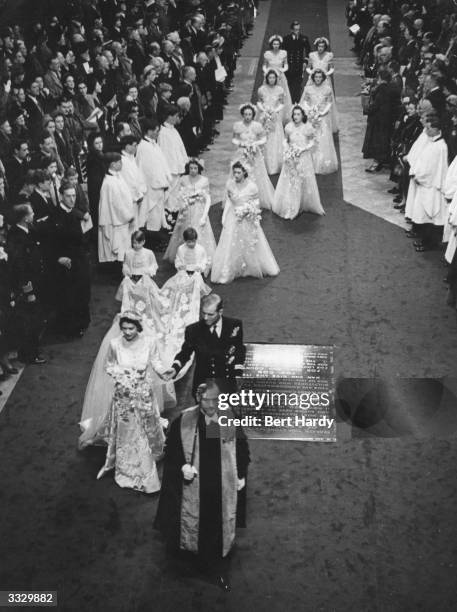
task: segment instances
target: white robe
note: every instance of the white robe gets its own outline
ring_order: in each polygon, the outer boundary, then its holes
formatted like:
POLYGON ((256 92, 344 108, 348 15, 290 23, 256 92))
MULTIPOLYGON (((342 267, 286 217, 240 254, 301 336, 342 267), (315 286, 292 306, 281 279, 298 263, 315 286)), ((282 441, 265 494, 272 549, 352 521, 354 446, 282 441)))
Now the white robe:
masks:
POLYGON ((452 213, 452 205, 456 205, 454 202, 454 197, 457 191, 457 156, 452 162, 448 169, 446 176, 444 187, 444 195, 447 201, 450 202, 447 218, 443 233, 443 242, 448 242, 453 231, 451 223, 450 224, 452 213))
POLYGON ((147 191, 146 182, 143 173, 136 163, 134 156, 123 152, 122 155, 122 167, 120 174, 128 186, 131 192, 132 198, 135 203, 135 230, 143 226, 139 224, 139 214, 141 203, 137 202, 145 197, 147 191))
POLYGON ((161 128, 158 137, 158 143, 166 158, 172 175, 172 179, 170 189, 168 196, 168 208, 171 210, 177 210, 177 196, 176 192, 180 175, 184 174, 185 170, 185 166, 188 160, 188 156, 182 139, 175 127, 165 122, 161 128))
POLYGON ((165 197, 166 190, 171 186, 172 179, 172 175, 166 158, 158 144, 154 141, 145 137, 140 142, 137 149, 136 162, 143 175, 145 178, 147 190, 145 198, 139 208, 138 221, 140 227, 146 226, 150 230, 156 231, 161 229, 164 211, 165 197))
POLYGON ((194 248, 190 248, 184 243, 178 247, 175 260, 175 266, 177 270, 196 271, 206 275, 208 271, 209 263, 208 257, 206 251, 202 245, 196 244, 194 248))
POLYGON ((448 166, 447 161, 447 146, 441 135, 430 138, 422 133, 413 145, 407 157, 410 167, 410 173, 411 179, 406 204, 405 215, 417 224, 430 224, 441 226, 445 224, 447 213, 447 204, 444 195, 444 189, 446 174, 448 166))
POLYGON ((126 252, 130 247, 130 236, 133 231, 135 215, 135 206, 129 187, 119 173, 108 173, 105 177, 101 187, 99 205, 99 227, 98 254, 100 262, 123 261, 126 252))

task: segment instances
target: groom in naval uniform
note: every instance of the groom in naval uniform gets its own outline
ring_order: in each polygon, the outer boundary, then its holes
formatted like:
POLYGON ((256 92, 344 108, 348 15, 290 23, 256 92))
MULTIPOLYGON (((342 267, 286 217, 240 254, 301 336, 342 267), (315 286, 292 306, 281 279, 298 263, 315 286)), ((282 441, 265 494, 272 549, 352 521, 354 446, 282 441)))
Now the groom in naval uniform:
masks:
POLYGON ((236 391, 236 378, 241 376, 245 357, 246 349, 243 343, 242 321, 223 316, 223 303, 221 297, 215 294, 211 294, 202 298, 201 305, 201 317, 199 321, 186 327, 184 341, 180 351, 175 357, 172 367, 177 374, 195 353, 195 366, 192 389, 192 393, 195 397, 197 387, 208 379, 225 379, 229 385, 231 380, 236 391))

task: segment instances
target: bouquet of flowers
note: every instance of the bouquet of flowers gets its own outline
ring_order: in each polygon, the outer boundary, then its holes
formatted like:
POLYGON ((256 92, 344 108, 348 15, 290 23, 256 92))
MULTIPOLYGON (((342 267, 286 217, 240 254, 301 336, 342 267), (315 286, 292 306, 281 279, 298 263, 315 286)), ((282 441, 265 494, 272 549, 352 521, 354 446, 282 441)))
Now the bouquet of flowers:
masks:
POLYGON ((284 155, 285 161, 285 162, 291 164, 295 164, 298 160, 303 152, 301 148, 300 148, 295 145, 291 145, 286 148, 284 155))
POLYGON ((312 106, 311 108, 307 110, 307 116, 310 123, 313 127, 314 128, 318 128, 322 119, 319 110, 317 106, 312 106))
POLYGON ((197 192, 193 194, 183 194, 181 200, 182 198, 182 204, 179 212, 178 217, 182 217, 185 212, 191 207, 195 205, 199 201, 204 201, 204 194, 201 192, 197 192))
POLYGON ((259 150, 257 145, 254 143, 243 143, 241 146, 242 155, 246 163, 251 166, 253 165, 255 156, 259 150))
POLYGON ((261 218, 261 214, 258 200, 251 200, 240 206, 235 207, 235 214, 238 222, 245 220, 259 226, 261 218))
POLYGON ((276 112, 272 109, 270 108, 266 108, 264 112, 263 119, 263 125, 264 129, 267 134, 273 131, 275 127, 277 116, 276 112))
POLYGON ((108 365, 106 369, 107 373, 113 378, 118 393, 119 393, 126 399, 134 400, 141 396, 147 396, 150 392, 150 380, 147 380, 146 374, 146 370, 134 368, 123 368, 118 365, 108 365))

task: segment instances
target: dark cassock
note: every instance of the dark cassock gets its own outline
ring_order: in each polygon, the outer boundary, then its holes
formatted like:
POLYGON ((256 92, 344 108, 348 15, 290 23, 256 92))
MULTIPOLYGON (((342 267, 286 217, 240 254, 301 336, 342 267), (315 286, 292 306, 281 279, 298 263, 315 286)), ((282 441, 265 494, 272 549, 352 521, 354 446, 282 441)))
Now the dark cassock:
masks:
POLYGON ((90 323, 90 266, 80 221, 73 210, 67 208, 61 204, 56 210, 52 220, 53 260, 55 275, 54 274, 56 302, 56 328, 58 332, 68 336, 74 336, 81 335, 90 323), (63 263, 59 263, 60 258, 68 258, 71 262, 70 267, 66 267, 63 263))
POLYGON ((247 439, 241 427, 221 426, 217 423, 217 413, 210 419, 198 405, 185 410, 172 424, 167 437, 165 450, 163 480, 158 508, 154 526, 162 532, 171 551, 183 550, 196 554, 208 570, 212 568, 217 572, 217 563, 226 559, 234 543, 236 527, 246 527, 246 484, 238 491, 239 480, 246 479, 250 457, 247 439), (198 475, 191 481, 185 481, 182 469, 185 465, 194 467, 198 475))
POLYGON ((191 358, 195 353, 195 365, 192 390, 194 397, 198 385, 209 379, 223 379, 235 382, 236 377, 241 377, 246 351, 243 341, 243 330, 241 320, 222 316, 214 325, 209 326, 202 320, 186 327, 184 341, 180 351, 175 357, 172 366, 177 374, 191 358))
POLYGON ((285 74, 288 81, 291 97, 293 102, 297 102, 300 100, 302 87, 304 68, 304 64, 311 50, 308 38, 300 33, 299 34, 289 33, 283 39, 282 47, 287 53, 288 70, 285 74))

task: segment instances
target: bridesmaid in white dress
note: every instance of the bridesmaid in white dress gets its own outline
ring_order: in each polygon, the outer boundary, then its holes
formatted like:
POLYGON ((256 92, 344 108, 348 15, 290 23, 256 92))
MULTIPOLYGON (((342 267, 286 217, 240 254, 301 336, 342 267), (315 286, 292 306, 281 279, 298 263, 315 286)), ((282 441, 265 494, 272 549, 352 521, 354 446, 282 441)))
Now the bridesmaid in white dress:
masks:
POLYGON ((239 162, 235 162, 232 167, 232 177, 227 183, 226 198, 222 220, 223 229, 220 238, 214 257, 211 279, 212 283, 228 283, 239 277, 251 276, 259 278, 279 275, 279 268, 262 229, 260 225, 260 217, 259 196, 256 184, 248 178, 248 169, 239 162))
POLYGON ((257 185, 259 191, 260 207, 271 210, 274 197, 274 188, 268 176, 263 153, 263 148, 267 140, 261 124, 254 120, 256 109, 252 104, 248 103, 240 106, 240 112, 243 120, 235 123, 233 129, 233 136, 232 143, 237 146, 237 152, 235 156, 235 161, 241 161, 243 166, 247 167, 257 185))
POLYGON ((332 89, 323 70, 317 69, 311 75, 304 90, 300 104, 305 110, 307 114, 311 113, 319 118, 319 126, 317 129, 317 143, 315 148, 312 153, 315 172, 317 174, 329 174, 338 170, 338 161, 333 139, 331 123, 332 89))
POLYGON ((326 214, 321 204, 319 193, 315 177, 311 151, 315 144, 315 131, 307 122, 306 114, 300 106, 295 106, 292 112, 292 121, 285 127, 285 136, 286 140, 283 167, 276 188, 275 197, 273 207, 273 212, 286 219, 293 219, 301 212, 309 212, 321 215, 326 214))
MULTIPOLYGON (((324 37, 319 37, 314 42, 315 51, 311 52, 309 56, 308 64, 306 69, 309 75, 311 75, 315 69, 321 69, 329 79, 334 72, 333 61, 334 57, 332 52, 329 49, 330 45, 328 39, 324 37)), ((331 124, 333 133, 338 132, 338 121, 336 105, 333 87, 332 89, 331 124)))
POLYGON ((278 72, 273 69, 269 69, 265 76, 265 84, 260 87, 258 91, 258 99, 257 106, 261 112, 260 120, 266 135, 267 140, 264 149, 265 162, 268 174, 272 175, 277 174, 281 171, 283 156, 283 146, 284 132, 282 122, 282 111, 284 107, 284 91, 282 87, 278 85, 278 72))
POLYGON ((199 242, 204 248, 211 263, 216 246, 215 239, 208 216, 209 209, 211 205, 210 191, 208 178, 202 175, 204 166, 201 160, 190 158, 185 167, 185 175, 180 177, 176 193, 177 205, 179 212, 168 246, 163 258, 174 264, 178 247, 184 243, 183 234, 184 230, 189 227, 198 228, 199 242))
POLYGON ((280 48, 283 41, 282 37, 278 35, 273 35, 269 40, 269 50, 265 51, 264 56, 264 61, 262 69, 265 74, 271 69, 275 70, 279 73, 278 83, 284 90, 283 122, 286 123, 289 119, 292 107, 292 102, 289 87, 285 73, 288 69, 287 56, 287 51, 280 48))

